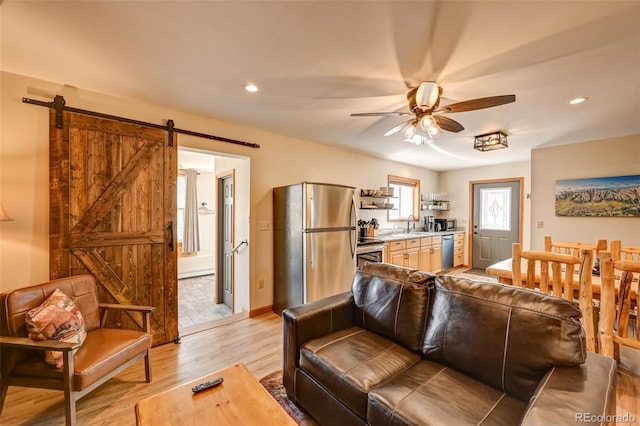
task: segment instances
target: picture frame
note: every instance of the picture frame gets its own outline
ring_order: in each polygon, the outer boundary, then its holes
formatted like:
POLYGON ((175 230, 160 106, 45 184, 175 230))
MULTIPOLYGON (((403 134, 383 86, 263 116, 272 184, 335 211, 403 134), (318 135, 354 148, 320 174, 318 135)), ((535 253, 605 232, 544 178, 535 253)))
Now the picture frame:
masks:
POLYGON ((579 217, 640 217, 640 175, 627 175, 623 176, 617 176, 571 179, 555 180, 555 210, 556 216, 579 217))

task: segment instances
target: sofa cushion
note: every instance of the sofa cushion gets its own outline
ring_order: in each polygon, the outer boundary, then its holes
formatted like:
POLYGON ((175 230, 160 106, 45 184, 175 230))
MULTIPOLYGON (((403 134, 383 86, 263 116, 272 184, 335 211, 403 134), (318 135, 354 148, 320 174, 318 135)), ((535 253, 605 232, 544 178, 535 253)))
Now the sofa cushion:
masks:
POLYGON ((420 351, 427 316, 429 291, 426 284, 434 279, 433 275, 391 265, 366 265, 363 270, 356 272, 352 288, 355 306, 355 323, 359 326, 380 334, 399 343, 412 351, 420 351))
POLYGON ((538 384, 545 374, 555 366, 575 366, 584 362, 586 354, 584 332, 579 321, 581 311, 573 303, 557 297, 526 289, 494 283, 470 280, 452 276, 438 276, 436 280, 422 352, 426 358, 449 366, 487 384, 525 401, 533 395, 538 384))
MULTIPOLYGON (((151 335, 147 333, 133 330, 111 329, 99 329, 88 333, 86 341, 74 356, 74 390, 83 390, 112 371, 118 366, 135 358, 151 347, 151 335)), ((12 374, 18 376, 45 377, 58 378, 62 377, 62 369, 54 369, 47 366, 37 357, 32 357, 17 365, 12 374)))
MULTIPOLYGON (((28 311, 25 315, 25 320, 29 337, 34 341, 53 340, 71 343, 84 343, 87 333, 85 322, 81 313, 72 299, 59 289, 56 289, 42 304, 28 311)), ((48 350, 44 352, 45 363, 58 368, 63 366, 63 352, 48 350)))
POLYGON ((362 418, 366 418, 367 396, 369 390, 420 361, 420 356, 411 352, 394 342, 365 329, 358 327, 351 327, 310 341, 302 345, 300 353, 300 368, 306 372, 328 391, 341 401, 362 418))
POLYGON ((425 360, 413 366, 387 382, 373 389, 369 394, 367 416, 367 421, 371 425, 476 425, 482 424, 493 425, 517 425, 528 404, 441 364, 425 360))

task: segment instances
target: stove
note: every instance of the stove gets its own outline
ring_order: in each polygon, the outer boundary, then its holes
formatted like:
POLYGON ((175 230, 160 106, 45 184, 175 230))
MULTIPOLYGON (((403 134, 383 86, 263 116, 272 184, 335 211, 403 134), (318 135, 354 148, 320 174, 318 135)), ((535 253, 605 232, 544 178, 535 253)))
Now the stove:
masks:
POLYGON ((360 237, 358 240, 358 246, 362 246, 376 244, 384 244, 384 241, 382 240, 371 237, 360 237))
POLYGON ((359 239, 356 250, 357 267, 359 268, 367 262, 379 263, 384 262, 384 241, 375 238, 365 237, 359 239))

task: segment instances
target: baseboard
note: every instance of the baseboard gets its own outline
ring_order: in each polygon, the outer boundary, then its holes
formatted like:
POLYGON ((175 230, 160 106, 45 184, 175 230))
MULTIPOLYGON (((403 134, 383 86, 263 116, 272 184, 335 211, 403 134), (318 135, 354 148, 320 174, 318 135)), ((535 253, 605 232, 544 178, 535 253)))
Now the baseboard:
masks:
POLYGON ((253 310, 252 309, 249 313, 249 317, 252 318, 261 315, 271 312, 273 312, 273 305, 269 305, 253 310))

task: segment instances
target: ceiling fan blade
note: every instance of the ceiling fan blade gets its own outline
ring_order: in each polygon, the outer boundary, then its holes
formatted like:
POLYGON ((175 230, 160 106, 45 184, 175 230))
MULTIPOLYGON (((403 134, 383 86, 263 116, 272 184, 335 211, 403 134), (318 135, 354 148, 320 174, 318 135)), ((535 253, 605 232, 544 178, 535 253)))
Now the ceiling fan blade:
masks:
POLYGON ((422 81, 418 87, 415 96, 417 105, 424 108, 429 109, 433 108, 436 104, 440 95, 440 91, 436 82, 428 81, 422 81))
POLYGON ((436 115, 435 114, 434 118, 438 126, 442 129, 447 131, 456 133, 465 129, 461 124, 454 120, 444 116, 436 115))
POLYGON ((442 107, 434 112, 443 113, 452 113, 469 111, 493 107, 513 102, 517 99, 515 95, 503 95, 501 96, 497 96, 482 98, 459 102, 442 107))
POLYGON ((395 116, 410 115, 414 115, 408 112, 373 112, 371 113, 354 113, 350 114, 350 116, 355 117, 360 117, 379 116, 395 116))
POLYGON ((408 123, 412 121, 414 119, 409 119, 409 120, 402 122, 383 133, 383 136, 388 136, 398 132, 404 128, 407 124, 408 123))

